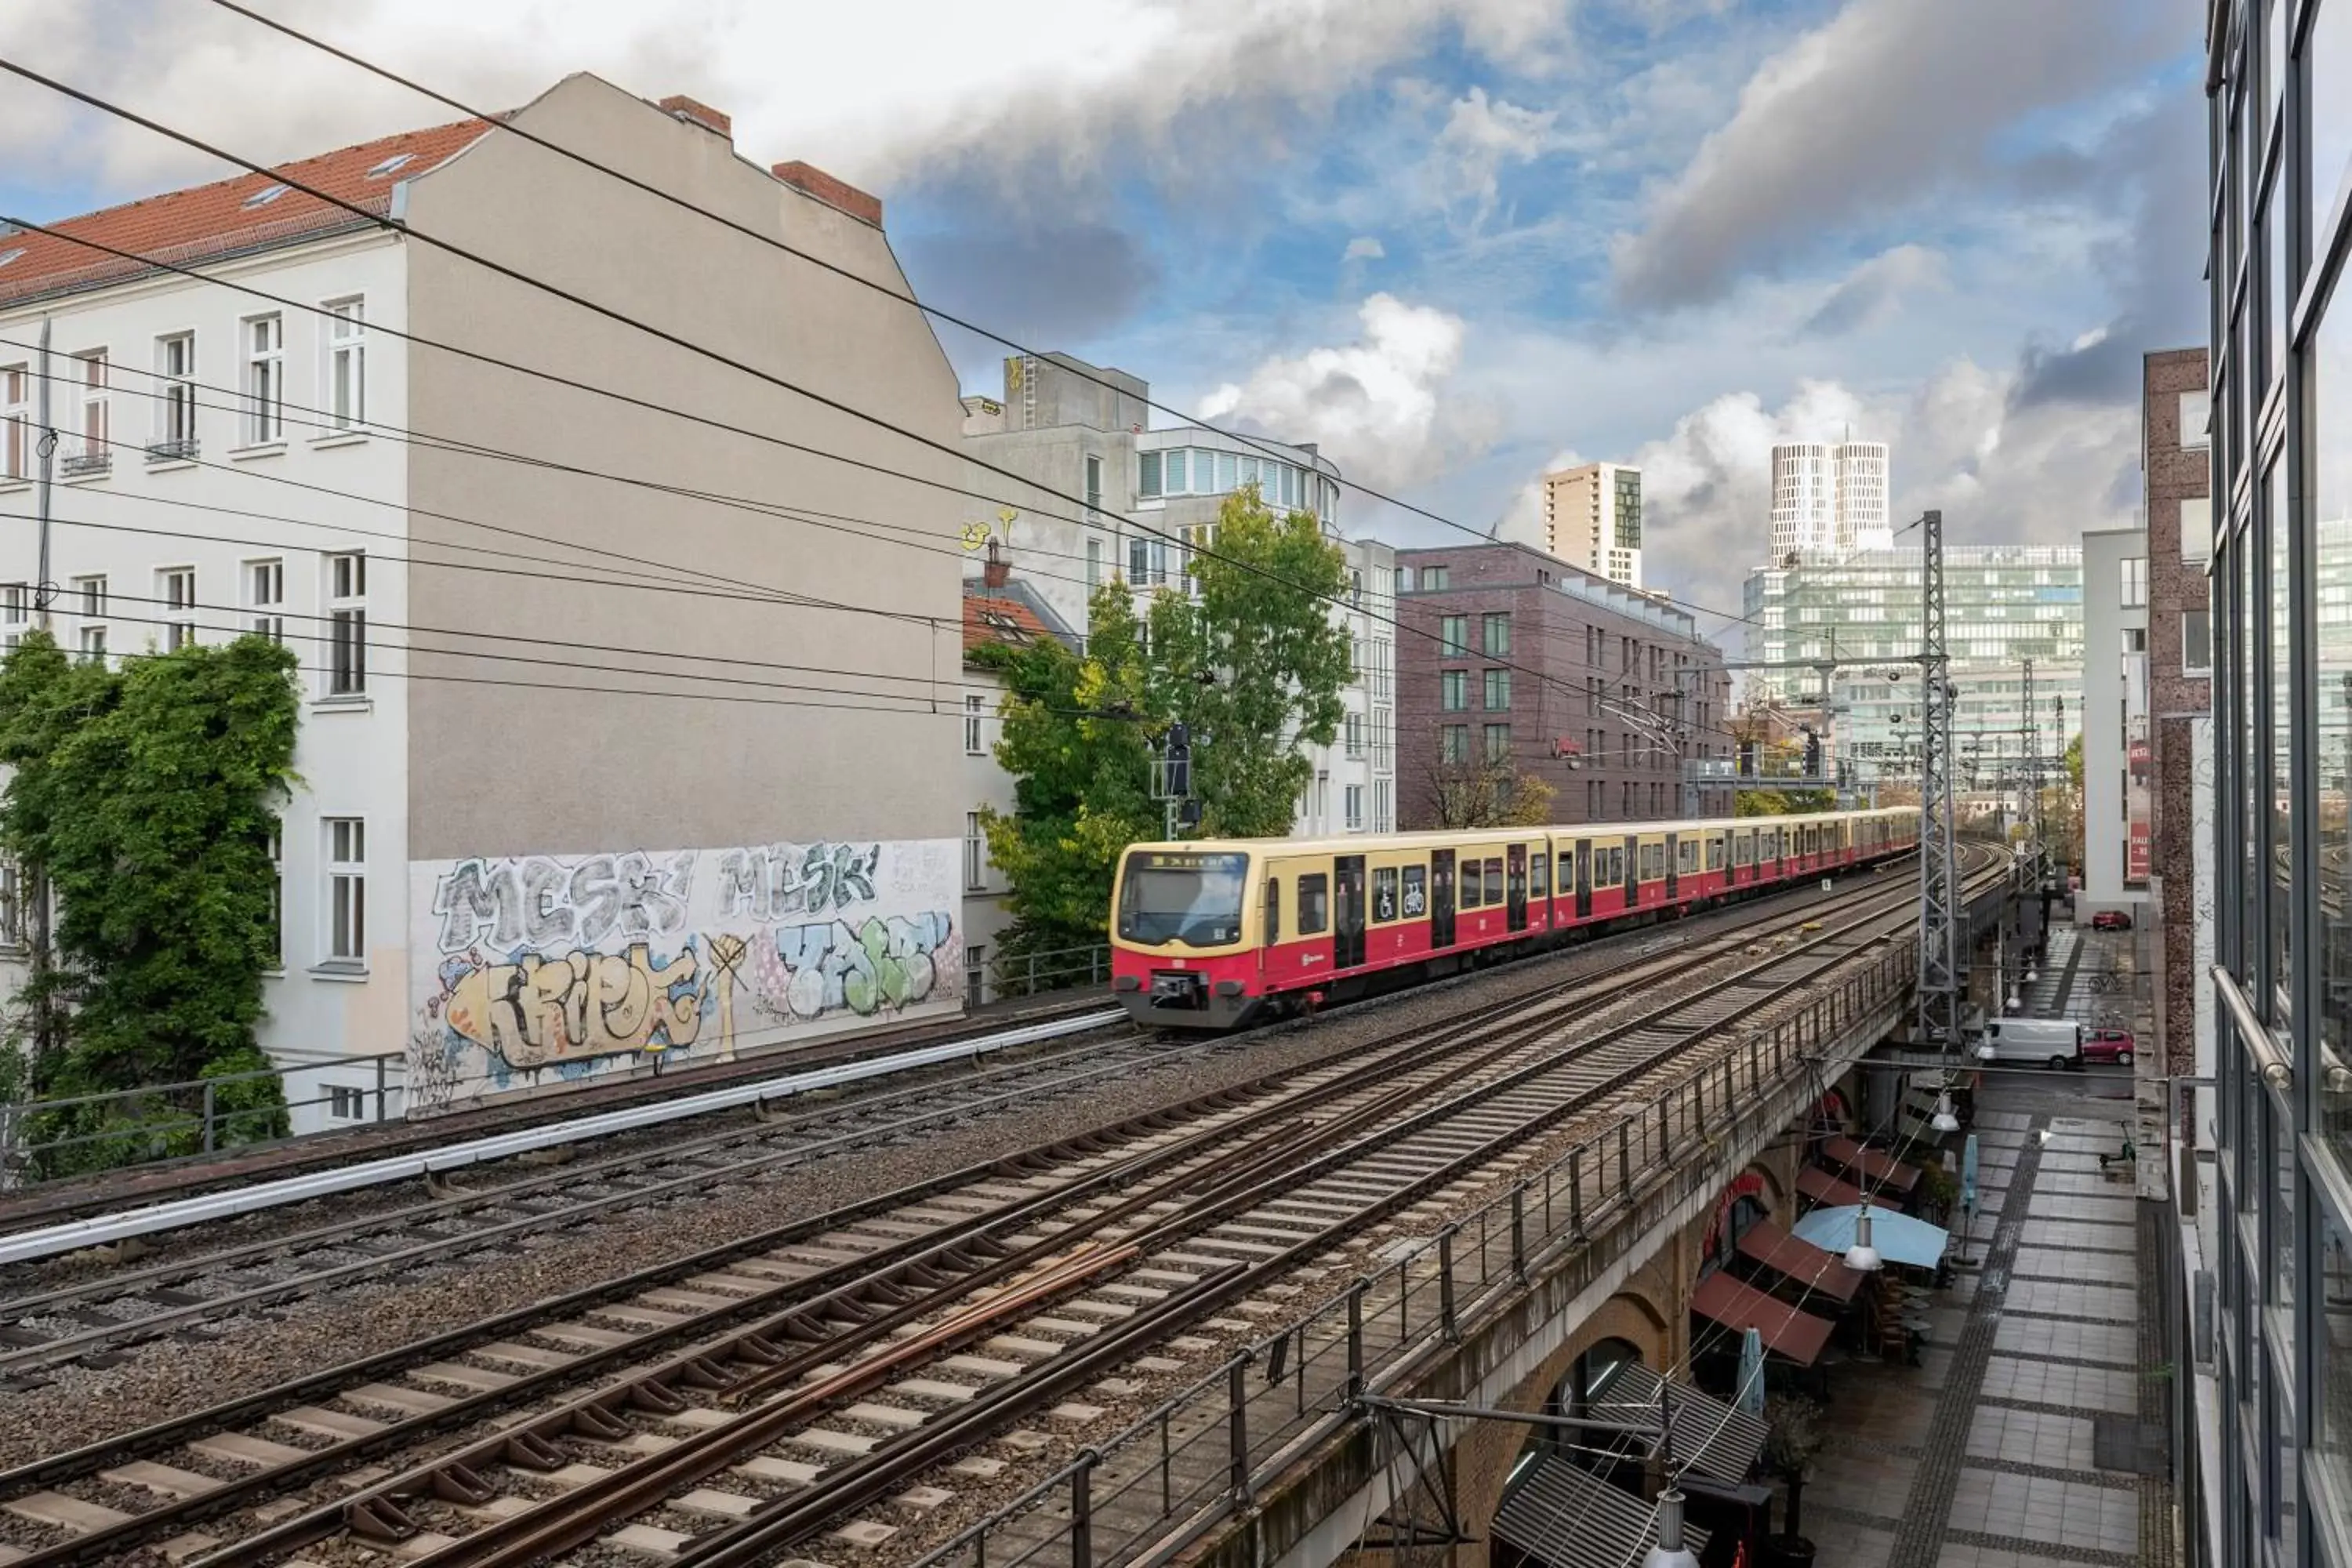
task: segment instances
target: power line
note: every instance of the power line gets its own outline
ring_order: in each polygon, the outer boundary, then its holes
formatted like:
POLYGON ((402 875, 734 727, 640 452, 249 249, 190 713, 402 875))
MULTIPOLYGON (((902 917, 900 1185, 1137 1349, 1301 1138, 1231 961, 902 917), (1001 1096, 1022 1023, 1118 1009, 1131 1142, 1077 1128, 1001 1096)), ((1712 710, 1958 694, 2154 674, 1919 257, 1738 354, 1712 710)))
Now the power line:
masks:
MULTIPOLYGON (((828 396, 602 305, 306 184, 7 58, 0 57, 0 68, 205 154, 262 174, 381 229, 435 247, 494 273, 835 411, 1080 509, 1079 515, 1065 519, 1092 527, 1086 500, 828 396)), ((505 370, 792 450, 929 488, 1003 505, 1013 504, 1003 498, 664 405, 474 350, 371 322, 370 330, 505 370)), ((324 316, 326 307, 268 292, 247 283, 209 277, 188 267, 122 249, 23 218, 5 218, 24 229, 197 280, 212 282, 293 309, 324 316)), ((1334 595, 1318 592, 1267 570, 1130 519, 1135 530, 1346 609, 1427 637, 1438 635, 1362 609, 1334 595)), ((1560 684, 1555 677, 1505 660, 1538 681, 1560 684)))
MULTIPOLYGON (((223 8, 494 128, 858 286, 887 295, 931 319, 952 325, 1032 359, 1051 359, 1050 355, 955 313, 919 301, 887 286, 514 124, 510 120, 486 112, 368 58, 231 0, 213 0, 223 8)), ((1137 399, 1150 411, 1169 415, 1192 427, 1244 444, 1262 454, 1287 459, 1286 446, 1219 426, 1145 396, 1137 399)), ((1475 528, 1340 475, 1336 482, 1366 497, 1450 528, 1481 542, 1493 542, 1491 531, 1475 528)), ((1052 360, 1059 367, 1099 387, 1129 396, 1129 392, 1090 370, 1052 360)), ((1690 607, 1738 625, 1752 618, 1689 603, 1690 607)), ((248 164, 253 173, 270 173, 248 164)))

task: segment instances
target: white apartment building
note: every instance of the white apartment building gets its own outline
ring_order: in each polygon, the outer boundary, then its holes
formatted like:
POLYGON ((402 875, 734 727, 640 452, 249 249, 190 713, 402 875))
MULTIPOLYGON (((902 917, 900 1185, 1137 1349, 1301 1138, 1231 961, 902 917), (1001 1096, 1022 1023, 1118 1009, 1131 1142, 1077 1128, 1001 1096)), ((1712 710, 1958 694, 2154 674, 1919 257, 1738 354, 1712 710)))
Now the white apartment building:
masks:
POLYGON ((1593 575, 1631 587, 1642 587, 1642 472, 1638 468, 1609 463, 1592 463, 1543 476, 1542 521, 1546 551, 1593 575))
POLYGON ((1885 551, 1894 544, 1889 509, 1889 448, 1884 443, 1778 443, 1772 449, 1771 553, 1776 564, 1795 552, 1885 551))
MULTIPOLYGON (((963 989, 956 859, 962 791, 948 767, 961 685, 958 509, 919 479, 960 481, 961 464, 422 244, 432 235, 948 444, 959 432, 954 375, 889 253, 878 202, 800 163, 762 169, 737 153, 727 117, 683 98, 655 103, 577 74, 503 120, 421 130, 60 223, 61 231, 194 269, 189 278, 32 233, 0 239, 0 611, 11 644, 45 617, 65 647, 114 661, 257 632, 293 646, 302 667, 297 789, 280 820, 281 966, 267 979, 262 1047, 290 1076, 298 1131, 380 1112, 425 1114, 593 1076, 702 1059, 957 1004, 963 989), (519 125, 879 283, 864 289, 502 132, 519 125), (36 557, 42 386, 56 449, 47 593, 36 557), (891 523, 889 538, 775 514, 775 497, 891 523), (291 188, 327 189, 406 226, 389 230, 291 188), (720 422, 776 433, 803 452, 719 428, 720 422), (860 458, 910 478, 850 468, 821 453, 860 458), (564 385, 468 353, 573 379, 564 385)), ((0 954, 0 984, 21 975, 22 953, 0 954)))
POLYGON ((1297 805, 1296 833, 1389 832, 1395 826, 1395 565, 1393 551, 1377 542, 1347 540, 1339 532, 1339 470, 1311 446, 1228 437, 1195 428, 1147 429, 1149 385, 1130 374, 1057 355, 1007 357, 1003 397, 965 396, 965 441, 973 453, 1042 487, 1033 509, 973 507, 962 538, 974 553, 993 545, 1016 579, 1038 595, 1061 624, 1084 636, 1092 591, 1117 575, 1139 595, 1184 584, 1184 552, 1191 543, 1209 544, 1220 505, 1237 489, 1255 484, 1273 508, 1312 512, 1348 557, 1351 593, 1330 614, 1348 627, 1356 653, 1354 678, 1341 694, 1348 716, 1331 745, 1306 747, 1315 772, 1297 805), (1062 497, 1082 498, 1081 516, 1062 497))

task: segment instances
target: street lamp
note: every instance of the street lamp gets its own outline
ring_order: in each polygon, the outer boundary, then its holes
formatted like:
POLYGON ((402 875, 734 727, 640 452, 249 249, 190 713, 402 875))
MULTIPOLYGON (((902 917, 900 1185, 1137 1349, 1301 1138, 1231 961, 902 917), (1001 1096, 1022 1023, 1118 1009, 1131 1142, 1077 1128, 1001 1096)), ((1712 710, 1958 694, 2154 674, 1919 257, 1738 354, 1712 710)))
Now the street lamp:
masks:
POLYGON ((1685 1547, 1683 1538, 1683 1511, 1685 1499, 1679 1489, 1670 1485, 1657 1499, 1658 1542, 1644 1556, 1643 1568, 1699 1568, 1698 1559, 1685 1547))
POLYGON ((1959 1131, 1959 1126, 1948 1091, 1939 1095, 1936 1109, 1930 1122, 1931 1130, 1939 1134, 1947 1134, 1959 1131))
POLYGON ((1868 1198, 1865 1194, 1857 1214, 1853 1241, 1843 1257, 1847 1267, 1859 1272, 1873 1273, 1879 1271, 1883 1266, 1881 1257, 1872 1243, 1872 1223, 1868 1198))

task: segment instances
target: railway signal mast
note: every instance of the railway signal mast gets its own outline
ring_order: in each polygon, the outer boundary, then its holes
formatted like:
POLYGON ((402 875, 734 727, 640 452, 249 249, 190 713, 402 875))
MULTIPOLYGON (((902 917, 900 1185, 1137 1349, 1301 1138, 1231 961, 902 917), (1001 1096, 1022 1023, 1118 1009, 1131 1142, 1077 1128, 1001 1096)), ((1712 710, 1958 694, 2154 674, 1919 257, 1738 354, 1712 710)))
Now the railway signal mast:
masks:
POLYGON ((1953 692, 1946 622, 1941 511, 1929 510, 1923 515, 1923 632, 1920 720, 1921 870, 1916 1030, 1919 1046, 1956 1054, 1959 1048, 1963 979, 1959 964, 1960 897, 1955 865, 1953 767, 1953 692))

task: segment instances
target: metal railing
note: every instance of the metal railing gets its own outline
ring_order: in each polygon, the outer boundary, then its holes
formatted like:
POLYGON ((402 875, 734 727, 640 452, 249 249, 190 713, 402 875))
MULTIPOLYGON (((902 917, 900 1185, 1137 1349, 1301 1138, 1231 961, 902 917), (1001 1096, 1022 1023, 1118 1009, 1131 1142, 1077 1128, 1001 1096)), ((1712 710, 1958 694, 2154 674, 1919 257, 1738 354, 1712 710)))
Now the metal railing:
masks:
POLYGON ((404 1086, 404 1056, 397 1052, 275 1067, 135 1089, 0 1105, 0 1189, 273 1141, 291 1136, 294 1113, 314 1110, 350 1125, 397 1119, 404 1086), (306 1075, 322 1075, 344 1081, 299 1083, 306 1075), (276 1095, 257 1092, 266 1084, 276 1095))
POLYGON ((968 977, 969 1002, 975 1005, 1005 999, 1032 997, 1090 985, 1108 986, 1110 977, 1109 945, 1097 945, 1032 953, 1000 955, 982 961, 968 977))
MULTIPOLYGON (((1863 1023, 1898 1014, 1916 968, 1913 945, 1895 940, 1783 1021, 1735 1037, 1729 1049, 1573 1146, 1564 1155, 1328 1300, 1304 1318, 1257 1342, 921 1560, 917 1568, 1018 1568, 1033 1563, 1100 1568, 1144 1554, 1164 1558, 1247 1508, 1265 1482, 1344 1428, 1354 1394, 1400 1384, 1422 1354, 1457 1343, 1539 1276, 1563 1300, 1584 1289, 1683 1202, 1720 1178, 1709 1161, 1687 1161, 1690 1152, 1769 1139, 1794 1110, 1775 1098, 1806 1085, 1821 1052, 1849 1037, 1863 1023)), ((1366 1479, 1398 1459, 1374 1436, 1359 1457, 1366 1479)))

